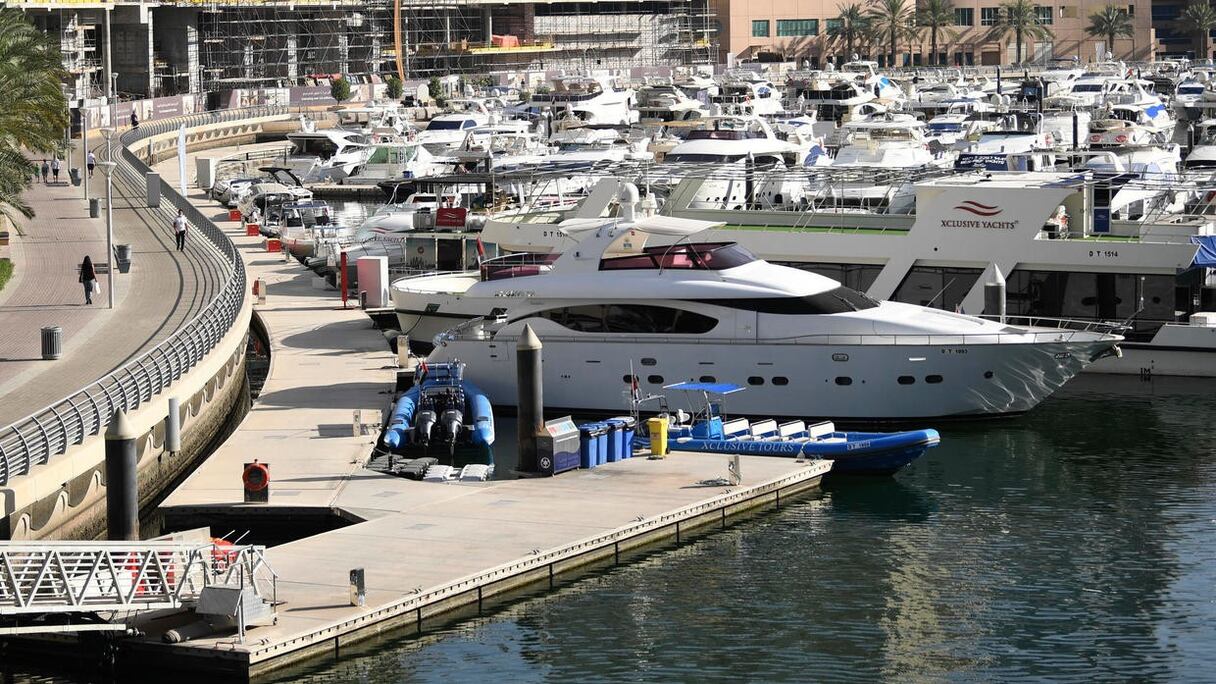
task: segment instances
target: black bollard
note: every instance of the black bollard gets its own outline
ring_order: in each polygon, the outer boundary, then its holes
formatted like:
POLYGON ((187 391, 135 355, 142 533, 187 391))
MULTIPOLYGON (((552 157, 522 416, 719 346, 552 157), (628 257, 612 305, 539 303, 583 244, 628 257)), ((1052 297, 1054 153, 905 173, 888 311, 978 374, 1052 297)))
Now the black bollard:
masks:
POLYGON ((1072 115, 1072 149, 1077 150, 1079 146, 1079 115, 1075 110, 1072 115))
POLYGON ((516 357, 517 371, 518 411, 518 436, 519 470, 525 472, 534 472, 538 471, 537 456, 537 436, 544 427, 542 363, 542 343, 529 325, 525 325, 517 346, 516 357))
POLYGON ((114 541, 139 541, 139 534, 136 436, 123 411, 115 411, 105 434, 105 464, 106 486, 107 539, 114 541))
POLYGON ((165 438, 164 445, 165 451, 172 453, 176 453, 181 451, 181 425, 180 400, 174 397, 168 399, 168 411, 165 423, 165 438))

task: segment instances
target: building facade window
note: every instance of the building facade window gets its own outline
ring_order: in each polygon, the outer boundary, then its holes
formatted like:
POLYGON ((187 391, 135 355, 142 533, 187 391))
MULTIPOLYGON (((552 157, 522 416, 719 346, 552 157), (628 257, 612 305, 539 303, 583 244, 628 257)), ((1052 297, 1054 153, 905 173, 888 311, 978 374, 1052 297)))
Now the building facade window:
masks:
POLYGON ((1135 5, 1130 3, 1127 7, 1126 12, 1127 16, 1131 17, 1135 17, 1135 5))
POLYGON ((954 8, 954 24, 957 26, 974 26, 974 8, 954 8))
POLYGON ((999 17, 999 7, 985 7, 981 9, 981 26, 994 26, 997 24, 999 17))
POLYGON ((1054 16, 1052 7, 1048 6, 1035 6, 1037 21, 1040 25, 1052 25, 1054 22, 1054 16))
POLYGON ((843 28, 843 22, 839 19, 826 19, 826 30, 830 33, 833 31, 837 31, 843 28))
POLYGON ((766 38, 770 36, 770 24, 769 20, 752 20, 752 37, 764 37, 766 38))
POLYGON ((818 35, 819 19, 797 19, 777 20, 777 21, 777 37, 813 36, 818 35))

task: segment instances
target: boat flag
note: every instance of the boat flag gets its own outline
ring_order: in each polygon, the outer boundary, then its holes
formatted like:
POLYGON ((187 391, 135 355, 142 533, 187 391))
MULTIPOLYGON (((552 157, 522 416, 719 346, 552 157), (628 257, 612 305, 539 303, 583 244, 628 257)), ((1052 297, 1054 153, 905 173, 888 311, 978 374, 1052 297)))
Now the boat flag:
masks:
POLYGON ((638 380, 638 375, 631 375, 631 391, 634 402, 640 402, 641 398, 640 386, 638 380))
POLYGON ((479 233, 476 238, 477 261, 479 269, 485 259, 486 253, 484 245, 479 233))
POLYGON ((416 375, 416 384, 421 385, 425 379, 428 371, 428 367, 426 363, 425 359, 420 361, 420 363, 416 375))

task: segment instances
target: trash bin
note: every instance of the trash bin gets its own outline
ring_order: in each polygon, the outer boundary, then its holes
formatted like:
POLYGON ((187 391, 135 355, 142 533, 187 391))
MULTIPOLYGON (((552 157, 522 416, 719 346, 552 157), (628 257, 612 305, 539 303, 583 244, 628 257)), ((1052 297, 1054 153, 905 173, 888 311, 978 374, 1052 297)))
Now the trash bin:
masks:
POLYGON ((575 425, 571 417, 566 417, 548 421, 544 424, 544 429, 537 437, 537 465, 540 472, 549 475, 554 475, 578 468, 580 464, 580 431, 575 425))
POLYGON ((579 426, 580 436, 580 467, 587 469, 593 468, 600 464, 601 458, 600 452, 605 431, 601 423, 590 423, 579 426))
POLYGON ((652 458, 665 458, 668 448, 668 422, 666 418, 660 417, 652 417, 647 420, 647 427, 650 439, 650 447, 652 458))
POLYGON ((132 251, 130 244, 119 244, 115 246, 115 259, 120 273, 126 273, 129 271, 132 251))
POLYGON ((60 358, 62 353, 62 329, 58 326, 47 326, 41 328, 41 342, 42 358, 45 360, 56 360, 60 358))
POLYGON ((618 421, 620 426, 622 447, 620 458, 624 459, 632 457, 633 445, 633 440, 636 430, 636 420, 630 416, 620 416, 609 419, 611 421, 618 421))
POLYGON ((80 186, 82 181, 79 169, 74 167, 69 169, 69 175, 71 182, 73 186, 80 186))
POLYGON ((622 459, 623 431, 622 432, 623 423, 614 419, 610 419, 602 423, 607 430, 607 447, 606 460, 610 463, 616 462, 622 459))
POLYGON ((100 218, 100 202, 99 198, 89 198, 89 214, 90 218, 100 218))

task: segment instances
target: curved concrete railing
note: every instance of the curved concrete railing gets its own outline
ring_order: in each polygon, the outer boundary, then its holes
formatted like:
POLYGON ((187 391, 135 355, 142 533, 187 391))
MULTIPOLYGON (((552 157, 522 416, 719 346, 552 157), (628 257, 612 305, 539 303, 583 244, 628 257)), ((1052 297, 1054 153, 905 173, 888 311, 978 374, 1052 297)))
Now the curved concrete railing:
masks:
MULTIPOLYGON (((7 485, 11 478, 29 473, 33 466, 43 464, 92 436, 104 432, 115 410, 132 411, 168 388, 202 361, 228 333, 241 312, 247 283, 245 267, 234 243, 205 216, 168 184, 161 181, 161 198, 175 209, 181 209, 193 227, 194 233, 204 237, 208 246, 219 254, 227 272, 222 274, 223 284, 218 293, 195 317, 150 350, 72 395, 0 430, 0 485, 7 485)), ((136 187, 144 187, 149 168, 131 148, 141 141, 179 129, 183 124, 188 128, 249 118, 286 114, 287 108, 273 107, 200 114, 144 124, 121 135, 121 154, 116 172, 122 174, 136 187)))

